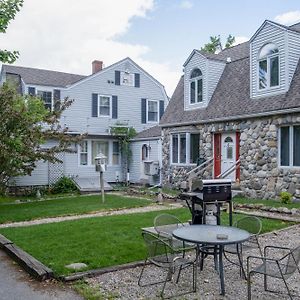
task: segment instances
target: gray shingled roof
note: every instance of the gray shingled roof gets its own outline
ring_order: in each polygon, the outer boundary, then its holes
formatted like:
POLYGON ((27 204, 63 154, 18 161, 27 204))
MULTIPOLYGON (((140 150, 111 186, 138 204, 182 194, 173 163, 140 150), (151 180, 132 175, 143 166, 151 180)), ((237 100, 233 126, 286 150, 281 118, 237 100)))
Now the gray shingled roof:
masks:
POLYGON ((27 84, 31 84, 49 86, 61 87, 65 87, 78 81, 86 77, 87 76, 60 72, 47 70, 34 68, 14 66, 10 65, 3 65, 2 68, 3 72, 14 74, 18 74, 22 77, 23 81, 27 84))
POLYGON ((300 32, 300 22, 295 24, 294 24, 290 26, 290 29, 296 30, 296 31, 300 32))
POLYGON ((161 128, 159 126, 155 126, 148 129, 142 131, 137 134, 134 138, 135 139, 143 139, 156 137, 160 137, 161 135, 161 128))
POLYGON ((227 64, 216 88, 211 100, 206 108, 184 111, 183 75, 178 84, 160 123, 162 125, 184 123, 205 122, 220 119, 228 119, 261 113, 266 113, 272 111, 300 107, 300 62, 299 62, 292 81, 289 91, 285 94, 254 99, 250 98, 250 85, 249 58, 244 58, 227 64))

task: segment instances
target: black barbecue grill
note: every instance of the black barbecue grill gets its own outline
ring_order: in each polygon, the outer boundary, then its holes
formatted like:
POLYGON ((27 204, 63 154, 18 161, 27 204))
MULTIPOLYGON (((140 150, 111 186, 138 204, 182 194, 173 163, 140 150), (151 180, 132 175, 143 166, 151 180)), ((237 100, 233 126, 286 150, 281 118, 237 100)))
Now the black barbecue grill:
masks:
POLYGON ((229 223, 232 227, 232 201, 231 184, 231 180, 225 179, 214 179, 212 180, 203 180, 201 185, 198 184, 198 187, 194 190, 190 192, 185 192, 180 195, 180 199, 185 200, 191 212, 192 216, 192 224, 206 224, 207 205, 216 205, 216 213, 213 213, 216 217, 217 224, 220 225, 220 207, 225 203, 229 203, 229 223))

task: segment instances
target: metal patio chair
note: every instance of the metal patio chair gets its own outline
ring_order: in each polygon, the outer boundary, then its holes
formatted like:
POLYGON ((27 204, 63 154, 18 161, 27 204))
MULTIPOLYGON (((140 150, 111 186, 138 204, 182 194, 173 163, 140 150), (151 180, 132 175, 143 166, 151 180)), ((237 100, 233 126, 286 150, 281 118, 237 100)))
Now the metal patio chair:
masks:
POLYGON ((170 296, 173 297, 178 296, 193 292, 196 292, 196 283, 197 277, 196 268, 197 256, 193 257, 187 256, 183 256, 180 248, 174 249, 168 241, 170 240, 163 239, 158 236, 148 232, 141 232, 147 249, 147 256, 146 258, 138 280, 138 285, 142 287, 156 284, 163 283, 162 292, 161 290, 160 296, 163 298, 171 298, 169 297, 164 297, 165 288, 167 282, 172 280, 172 278, 178 268, 178 272, 176 280, 176 285, 179 281, 182 269, 192 266, 193 271, 193 275, 192 290, 175 295, 170 296), (142 282, 142 278, 146 267, 148 262, 160 268, 167 270, 167 273, 165 279, 144 284, 142 282))
POLYGON ((246 277, 245 271, 243 265, 243 252, 245 252, 254 249, 258 249, 261 256, 263 256, 261 247, 259 243, 258 237, 262 229, 262 224, 261 220, 257 217, 253 216, 246 216, 236 221, 232 226, 248 231, 251 235, 250 239, 241 244, 236 244, 226 245, 224 249, 224 257, 231 263, 239 266, 242 274, 245 279, 246 277), (225 254, 236 254, 238 257, 239 263, 234 262, 225 254))
POLYGON ((160 238, 169 240, 170 243, 173 248, 179 248, 183 250, 185 252, 193 249, 196 248, 196 245, 189 243, 184 242, 177 239, 172 236, 172 232, 176 229, 185 226, 176 216, 169 214, 161 214, 157 216, 156 216, 154 220, 154 227, 160 238))
POLYGON ((286 280, 290 277, 297 271, 300 273, 299 263, 300 261, 300 246, 293 249, 288 248, 284 247, 270 246, 266 246, 264 249, 264 257, 252 256, 247 257, 247 270, 248 300, 252 299, 251 298, 251 275, 257 273, 264 275, 264 287, 265 291, 276 292, 268 289, 267 284, 267 277, 269 276, 275 278, 281 279, 283 280, 289 295, 290 299, 293 299, 293 295, 292 295, 288 286, 286 280), (282 256, 278 259, 272 258, 267 256, 267 249, 272 250, 279 251, 283 250, 288 253, 282 256), (261 264, 257 265, 251 270, 250 267, 251 260, 255 260, 253 259, 261 261, 261 264))

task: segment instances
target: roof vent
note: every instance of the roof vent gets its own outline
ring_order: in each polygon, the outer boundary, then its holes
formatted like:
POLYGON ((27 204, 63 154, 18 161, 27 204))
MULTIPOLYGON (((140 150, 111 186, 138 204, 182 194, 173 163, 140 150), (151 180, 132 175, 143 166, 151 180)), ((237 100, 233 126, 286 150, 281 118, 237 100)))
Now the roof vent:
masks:
POLYGON ((226 61, 228 62, 226 63, 231 63, 232 62, 231 57, 227 57, 226 61))

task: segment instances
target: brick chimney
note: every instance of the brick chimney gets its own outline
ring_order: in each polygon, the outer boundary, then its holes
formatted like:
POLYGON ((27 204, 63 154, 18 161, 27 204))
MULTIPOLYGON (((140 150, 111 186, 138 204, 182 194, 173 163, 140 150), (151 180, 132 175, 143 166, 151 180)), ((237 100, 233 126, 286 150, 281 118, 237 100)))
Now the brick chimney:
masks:
POLYGON ((103 65, 103 61, 95 60, 92 62, 92 74, 96 73, 102 70, 103 65))

